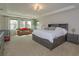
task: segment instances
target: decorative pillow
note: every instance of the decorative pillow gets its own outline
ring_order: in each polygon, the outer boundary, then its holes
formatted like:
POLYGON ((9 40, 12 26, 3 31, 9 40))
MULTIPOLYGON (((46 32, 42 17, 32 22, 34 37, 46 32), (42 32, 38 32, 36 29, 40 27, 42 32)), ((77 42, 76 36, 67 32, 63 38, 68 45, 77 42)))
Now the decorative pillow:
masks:
POLYGON ((20 30, 29 30, 29 28, 20 28, 20 30))
POLYGON ((56 27, 49 27, 49 30, 55 30, 56 27))
POLYGON ((49 28, 44 28, 45 30, 49 30, 49 28))

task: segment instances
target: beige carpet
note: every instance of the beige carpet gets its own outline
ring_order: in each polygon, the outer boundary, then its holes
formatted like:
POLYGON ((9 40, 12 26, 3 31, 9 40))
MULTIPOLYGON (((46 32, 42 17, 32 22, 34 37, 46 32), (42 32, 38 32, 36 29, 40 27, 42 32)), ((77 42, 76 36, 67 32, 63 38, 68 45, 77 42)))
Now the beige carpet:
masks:
POLYGON ((59 46, 51 51, 48 49, 39 44, 32 40, 32 36, 31 35, 28 35, 24 36, 15 36, 11 37, 11 41, 7 42, 5 45, 5 51, 4 52, 5 56, 67 56, 72 55, 70 56, 74 55, 77 56, 75 55, 79 55, 79 45, 76 45, 72 43, 66 42, 63 44, 59 46))

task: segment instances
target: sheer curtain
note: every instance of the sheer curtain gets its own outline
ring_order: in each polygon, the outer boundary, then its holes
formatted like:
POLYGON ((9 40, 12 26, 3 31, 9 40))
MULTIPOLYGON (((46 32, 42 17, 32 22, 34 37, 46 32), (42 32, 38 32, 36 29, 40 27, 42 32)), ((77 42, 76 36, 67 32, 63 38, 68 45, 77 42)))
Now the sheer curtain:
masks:
POLYGON ((14 20, 10 20, 10 30, 15 30, 19 28, 23 28, 28 27, 26 28, 31 28, 32 24, 31 25, 31 21, 22 21, 14 20))
POLYGON ((16 30, 18 27, 18 21, 16 20, 10 20, 10 28, 9 26, 11 35, 16 35, 16 30))
POLYGON ((18 27, 18 21, 16 20, 10 20, 10 30, 16 30, 18 27))

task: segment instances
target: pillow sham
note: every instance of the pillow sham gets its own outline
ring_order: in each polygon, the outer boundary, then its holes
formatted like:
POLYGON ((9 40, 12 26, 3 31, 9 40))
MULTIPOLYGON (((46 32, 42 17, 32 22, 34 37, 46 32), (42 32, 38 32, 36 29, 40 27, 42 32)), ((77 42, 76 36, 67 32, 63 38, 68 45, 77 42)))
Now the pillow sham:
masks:
POLYGON ((55 27, 49 27, 49 30, 55 30, 57 28, 55 27))

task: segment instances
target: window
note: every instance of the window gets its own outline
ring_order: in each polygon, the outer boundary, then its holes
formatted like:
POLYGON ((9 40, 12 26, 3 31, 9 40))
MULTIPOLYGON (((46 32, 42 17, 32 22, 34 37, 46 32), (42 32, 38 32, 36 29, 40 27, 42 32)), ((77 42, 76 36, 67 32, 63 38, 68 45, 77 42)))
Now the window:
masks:
POLYGON ((18 27, 18 21, 16 20, 10 20, 10 30, 16 30, 18 27))
POLYGON ((26 25, 27 25, 28 28, 31 28, 31 21, 27 21, 26 25))
POLYGON ((39 24, 41 24, 37 21, 33 20, 10 20, 10 30, 15 30, 19 28, 25 28, 26 27, 32 29, 39 28, 39 24))
POLYGON ((39 29, 40 25, 40 23, 38 21, 37 24, 36 28, 39 29))
POLYGON ((24 21, 20 21, 20 28, 25 28, 26 22, 24 21))

